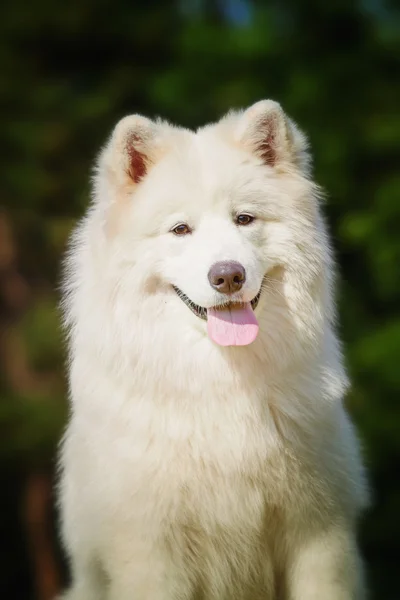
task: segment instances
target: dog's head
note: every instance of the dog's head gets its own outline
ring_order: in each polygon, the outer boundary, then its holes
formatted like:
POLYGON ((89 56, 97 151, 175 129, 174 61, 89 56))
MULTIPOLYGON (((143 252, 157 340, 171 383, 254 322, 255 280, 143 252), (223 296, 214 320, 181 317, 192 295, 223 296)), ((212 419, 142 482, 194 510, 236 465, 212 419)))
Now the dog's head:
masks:
POLYGON ((135 115, 127 117, 118 123, 99 160, 95 178, 95 201, 92 218, 102 227, 92 256, 97 256, 97 276, 114 282, 111 287, 117 313, 119 299, 123 298, 125 327, 129 327, 129 312, 152 311, 152 319, 191 327, 204 337, 208 336, 219 345, 246 345, 261 337, 283 360, 286 351, 301 339, 311 341, 321 330, 323 320, 330 317, 329 285, 326 266, 329 256, 324 228, 319 213, 316 189, 309 178, 309 159, 305 137, 274 101, 261 101, 243 112, 229 114, 219 122, 194 132, 135 115))

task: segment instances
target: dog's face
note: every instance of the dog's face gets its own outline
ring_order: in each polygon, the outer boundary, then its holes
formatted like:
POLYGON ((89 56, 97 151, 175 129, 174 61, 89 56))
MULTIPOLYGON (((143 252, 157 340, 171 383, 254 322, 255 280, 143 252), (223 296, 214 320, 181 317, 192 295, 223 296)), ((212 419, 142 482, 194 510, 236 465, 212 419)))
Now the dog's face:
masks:
POLYGON ((100 160, 97 181, 97 190, 105 208, 105 236, 126 295, 140 295, 161 313, 202 330, 218 345, 247 345, 255 340, 259 331, 270 327, 275 319, 286 320, 287 328, 295 304, 309 305, 323 271, 325 241, 319 218, 313 187, 307 179, 308 165, 304 139, 275 102, 257 103, 243 114, 231 114, 219 123, 194 133, 138 117, 128 117, 119 123, 100 160))

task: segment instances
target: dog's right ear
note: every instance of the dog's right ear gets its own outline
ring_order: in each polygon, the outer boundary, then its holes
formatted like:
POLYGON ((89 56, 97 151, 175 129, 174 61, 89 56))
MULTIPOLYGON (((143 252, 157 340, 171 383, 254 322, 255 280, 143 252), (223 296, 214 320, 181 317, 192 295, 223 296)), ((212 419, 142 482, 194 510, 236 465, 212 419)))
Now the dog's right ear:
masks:
POLYGON ((145 117, 138 115, 130 115, 119 121, 114 130, 108 143, 102 153, 99 163, 99 171, 105 172, 117 188, 122 188, 129 192, 143 180, 149 170, 161 153, 160 128, 158 124, 145 117))

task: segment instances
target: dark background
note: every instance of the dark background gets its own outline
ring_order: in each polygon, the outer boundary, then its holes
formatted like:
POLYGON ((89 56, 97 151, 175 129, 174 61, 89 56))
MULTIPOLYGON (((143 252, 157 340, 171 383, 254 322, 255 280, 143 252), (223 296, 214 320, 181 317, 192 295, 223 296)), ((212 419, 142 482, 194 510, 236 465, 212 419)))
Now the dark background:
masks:
POLYGON ((328 193, 326 209, 340 266, 339 297, 342 335, 353 388, 346 401, 360 433, 374 493, 374 505, 361 524, 360 538, 374 600, 399 599, 400 521, 399 457, 400 453, 400 302, 400 176, 395 154, 400 135, 399 90, 396 54, 399 50, 399 13, 394 1, 358 0, 194 1, 43 0, 2 2, 0 10, 0 194, 0 478, 0 597, 9 600, 50 600, 66 577, 55 528, 53 486, 56 446, 66 419, 64 352, 57 311, 60 258, 72 225, 87 205, 89 173, 96 153, 118 119, 131 111, 163 116, 191 128, 218 118, 231 107, 243 107, 261 98, 276 98, 309 135, 315 157, 315 176, 328 193))

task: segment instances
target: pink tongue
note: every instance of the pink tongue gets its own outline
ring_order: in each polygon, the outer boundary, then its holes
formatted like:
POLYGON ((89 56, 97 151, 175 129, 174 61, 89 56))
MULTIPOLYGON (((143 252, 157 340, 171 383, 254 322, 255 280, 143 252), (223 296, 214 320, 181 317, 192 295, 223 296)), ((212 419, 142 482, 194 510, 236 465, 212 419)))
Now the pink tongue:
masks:
POLYGON ((238 307, 221 310, 211 308, 207 310, 207 321, 208 335, 213 341, 222 346, 247 345, 253 342, 257 336, 259 328, 258 323, 250 303, 246 303, 238 307))

